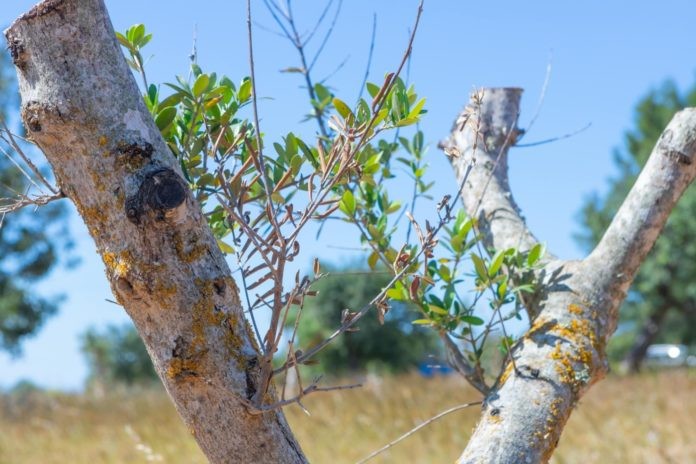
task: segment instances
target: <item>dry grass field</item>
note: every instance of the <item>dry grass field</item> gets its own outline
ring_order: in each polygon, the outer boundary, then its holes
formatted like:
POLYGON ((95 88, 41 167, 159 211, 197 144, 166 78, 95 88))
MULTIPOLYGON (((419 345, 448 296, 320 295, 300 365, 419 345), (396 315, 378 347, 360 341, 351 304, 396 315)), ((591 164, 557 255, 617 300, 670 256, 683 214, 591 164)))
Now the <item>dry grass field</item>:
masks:
MULTIPOLYGON (((103 397, 40 393, 14 397, 0 397, 0 464, 62 464, 141 463, 154 462, 196 464, 205 460, 162 391, 120 391, 103 397)), ((696 463, 696 372, 672 371, 626 378, 610 377, 594 387, 573 414, 552 461, 558 463, 696 463)), ((287 411, 292 426, 312 462, 334 464, 355 462, 438 412, 461 403, 476 400, 477 396, 456 377, 428 379, 410 375, 368 382, 363 389, 317 395, 306 400, 311 417, 294 406, 287 411)), ((450 415, 422 430, 371 462, 428 463, 453 462, 467 441, 478 414, 478 406, 450 415)))

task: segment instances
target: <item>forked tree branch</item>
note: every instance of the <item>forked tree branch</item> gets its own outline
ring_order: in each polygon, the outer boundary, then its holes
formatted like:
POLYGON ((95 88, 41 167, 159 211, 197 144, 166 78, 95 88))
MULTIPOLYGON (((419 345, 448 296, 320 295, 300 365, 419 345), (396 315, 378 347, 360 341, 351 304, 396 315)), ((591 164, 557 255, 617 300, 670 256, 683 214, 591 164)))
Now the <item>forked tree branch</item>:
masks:
MULTIPOLYGON (((563 261, 547 256, 543 267, 537 274, 539 291, 530 314, 531 329, 512 348, 516 369, 510 361, 485 400, 482 417, 458 463, 494 463, 546 462, 555 448, 571 411, 590 386, 602 378, 608 369, 605 348, 618 320, 618 309, 641 263, 654 243, 678 199, 696 176, 696 109, 686 109, 676 114, 662 135, 645 167, 605 235, 590 256, 582 261, 563 261)), ((537 242, 512 198, 507 173, 507 149, 514 145, 521 89, 485 89, 472 97, 472 101, 458 119, 449 138, 443 145, 452 160, 456 172, 474 157, 477 166, 461 194, 469 214, 476 216, 488 246, 497 249, 511 247, 526 250, 537 242), (474 131, 475 124, 462 124, 472 118, 477 118, 480 127, 474 131)))

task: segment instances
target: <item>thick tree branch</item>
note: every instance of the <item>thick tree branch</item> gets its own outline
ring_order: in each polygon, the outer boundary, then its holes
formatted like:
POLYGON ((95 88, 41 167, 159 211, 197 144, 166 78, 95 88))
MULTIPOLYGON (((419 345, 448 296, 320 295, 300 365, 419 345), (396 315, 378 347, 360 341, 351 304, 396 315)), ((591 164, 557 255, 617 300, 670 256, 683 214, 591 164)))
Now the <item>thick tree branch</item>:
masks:
POLYGON ((598 270, 597 280, 605 284, 604 290, 612 294, 620 294, 622 299, 645 257, 655 242, 675 204, 696 176, 696 108, 687 108, 677 113, 662 134, 641 173, 601 240, 586 260, 598 270))
POLYGON ((280 411, 252 416, 244 405, 258 388, 259 352, 243 314, 236 285, 198 205, 182 177, 179 166, 155 126, 122 55, 102 0, 46 0, 15 21, 5 33, 18 74, 22 105, 22 117, 29 134, 46 155, 53 168, 61 191, 75 203, 97 245, 116 299, 129 313, 146 345, 158 373, 184 421, 211 462, 306 462, 280 411))
POLYGON ((512 247, 527 250, 534 246, 538 241, 529 230, 510 191, 508 175, 508 151, 520 134, 517 124, 522 88, 487 88, 473 93, 470 102, 455 121, 450 136, 439 144, 449 155, 459 183, 463 178, 469 165, 474 163, 466 185, 462 192, 462 198, 468 214, 479 219, 479 229, 483 232, 486 246, 498 250, 512 247))
MULTIPOLYGON (((642 261, 656 239, 676 201, 694 178, 696 167, 696 110, 690 109, 678 113, 663 134, 645 168, 600 244, 586 260, 578 262, 547 259, 538 275, 539 292, 530 312, 531 328, 512 349, 516 370, 510 361, 485 400, 482 417, 459 462, 464 463, 488 463, 546 462, 555 448, 571 411, 588 388, 603 377, 607 370, 605 346, 615 328, 620 304, 642 261)), ((507 148, 514 143, 521 90, 517 89, 486 89, 472 98, 472 102, 458 119, 450 137, 443 145, 453 158, 453 167, 458 173, 475 158, 476 168, 462 194, 468 213, 477 216, 488 246, 498 249, 512 247, 525 250, 537 242, 526 226, 510 193, 507 176, 507 148)))

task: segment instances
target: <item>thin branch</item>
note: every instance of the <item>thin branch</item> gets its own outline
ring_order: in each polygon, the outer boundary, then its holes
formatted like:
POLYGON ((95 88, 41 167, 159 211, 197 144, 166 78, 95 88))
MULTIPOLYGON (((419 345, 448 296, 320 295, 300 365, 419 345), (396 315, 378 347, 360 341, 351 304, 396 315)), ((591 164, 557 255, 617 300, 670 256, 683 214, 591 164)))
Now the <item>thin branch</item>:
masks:
POLYGON ((374 49, 376 37, 377 18, 376 13, 373 13, 373 17, 372 30, 368 58, 364 75, 362 82, 360 86, 359 93, 357 100, 359 102, 363 95, 370 72, 374 49))
POLYGON ((274 30, 267 26, 257 21, 254 21, 253 24, 258 28, 264 31, 272 34, 282 38, 286 38, 286 36, 278 31, 274 30))
MULTIPOLYGON (((3 215, 17 211, 24 207, 32 205, 38 207, 42 206, 59 199, 65 198, 65 195, 61 192, 51 195, 43 195, 31 197, 25 194, 19 194, 17 199, 16 199, 10 203, 4 205, 0 205, 0 215, 3 215)), ((7 200, 5 199, 0 199, 0 201, 7 200)))
MULTIPOLYGON (((329 0, 326 5, 326 6, 319 17, 314 27, 308 35, 304 40, 301 45, 306 48, 307 45, 318 30, 320 26, 323 22, 325 17, 328 12, 334 1, 335 0, 329 0)), ((340 5, 339 8, 340 10, 340 5)))
POLYGON ((421 429, 446 416, 450 414, 472 406, 482 404, 481 400, 476 402, 465 403, 446 410, 434 416, 415 427, 398 438, 379 449, 357 462, 356 464, 364 464, 409 437, 421 429))
POLYGON ((262 414, 266 412, 273 411, 295 403, 301 406, 305 412, 307 412, 301 403, 302 398, 312 393, 327 392, 331 392, 335 391, 353 389, 362 387, 362 384, 355 384, 324 387, 320 387, 317 385, 318 379, 312 384, 300 391, 298 395, 292 398, 276 402, 266 405, 257 405, 244 398, 240 398, 246 405, 250 414, 255 415, 262 414))
MULTIPOLYGON (((271 211, 269 219, 274 224, 275 211, 271 196, 270 184, 265 166, 258 112, 258 104, 257 106, 258 97, 256 83, 253 47, 252 25, 251 6, 251 0, 247 0, 247 19, 248 41, 249 60, 252 88, 252 101, 255 133, 258 153, 258 166, 266 195, 267 199, 267 204, 271 211)), ((254 156, 252 152, 249 156, 254 156)), ((280 229, 276 232, 280 233, 280 229)))
POLYGON ((2 131, 5 135, 0 136, 4 140, 12 147, 41 182, 54 194, 58 194, 58 189, 53 186, 42 174, 36 166, 31 160, 23 151, 14 138, 12 133, 7 126, 3 119, 0 123, 2 126, 2 131))
POLYGON ((330 26, 321 43, 317 50, 316 54, 310 63, 308 68, 306 68, 308 72, 313 68, 322 52, 329 39, 332 34, 339 15, 341 10, 342 4, 342 0, 339 0, 339 2, 335 13, 330 26))
POLYGON ((532 117, 524 132, 523 136, 529 133, 540 114, 545 100, 546 93, 550 80, 552 69, 553 55, 554 54, 550 53, 547 65, 544 82, 543 83, 538 102, 532 117))
POLYGON ((286 38, 292 42, 293 42, 292 36, 285 26, 282 20, 278 16, 275 10, 276 9, 280 10, 278 6, 273 1, 269 0, 264 0, 264 3, 275 21, 281 29, 286 38))
MULTIPOLYGON (((30 183, 40 191, 43 192, 41 188, 34 180, 25 170, 4 148, 0 147, 0 150, 5 156, 21 173, 30 183)), ((0 136, 0 139, 5 140, 5 139, 0 136)))
POLYGON ((590 122, 581 128, 569 133, 560 136, 542 140, 540 141, 523 144, 515 144, 514 146, 517 148, 521 148, 537 146, 554 142, 565 139, 570 138, 583 132, 591 127, 592 123, 590 122))
MULTIPOLYGON (((260 332, 254 313, 251 307, 251 303, 249 295, 245 272, 242 268, 242 257, 238 250, 238 249, 235 245, 235 254, 239 266, 243 289, 253 328, 259 343, 262 348, 263 354, 266 354, 266 348, 263 343, 263 339, 260 332)), ((230 228, 231 234, 234 242, 237 240, 234 233, 234 228, 230 228)))
POLYGON ((318 82, 322 84, 328 80, 332 77, 337 73, 346 65, 350 58, 350 55, 347 55, 344 59, 336 68, 318 82))

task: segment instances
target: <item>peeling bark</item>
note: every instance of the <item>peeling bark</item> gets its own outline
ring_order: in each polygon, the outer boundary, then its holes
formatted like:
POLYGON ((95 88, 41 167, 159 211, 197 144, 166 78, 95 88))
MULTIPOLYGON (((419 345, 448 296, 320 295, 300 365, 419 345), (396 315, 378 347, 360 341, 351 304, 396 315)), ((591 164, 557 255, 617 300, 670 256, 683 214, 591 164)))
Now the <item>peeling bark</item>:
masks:
POLYGON ((17 70, 22 101, 21 115, 29 134, 49 159, 61 191, 74 202, 87 227, 104 262, 113 293, 133 320, 147 348, 156 370, 184 421, 211 463, 261 462, 306 462, 301 450, 290 432, 281 410, 261 415, 250 415, 243 403, 256 380, 259 351, 243 314, 235 282, 197 203, 193 198, 177 163, 153 122, 118 45, 102 0, 46 0, 18 19, 4 32, 17 70))
MULTIPOLYGON (((537 277, 540 289, 535 299, 527 303, 532 328, 511 349, 518 371, 509 363, 484 403, 482 417, 458 463, 532 463, 548 461, 556 446, 570 413, 587 389, 606 374, 608 366, 604 348, 616 327, 619 307, 641 263, 654 243, 674 205, 696 174, 696 109, 686 109, 676 114, 659 140, 648 162, 605 235, 590 256, 581 261, 561 261, 549 253, 537 277)), ((478 104, 475 97, 455 123, 451 135, 442 145, 460 154, 451 159, 455 172, 460 180, 474 159, 476 163, 462 192, 462 199, 469 214, 478 218, 487 246, 497 249, 512 247, 527 250, 536 243, 511 195, 507 171, 508 146, 513 146, 518 133, 517 122, 521 89, 485 89, 478 104)))

